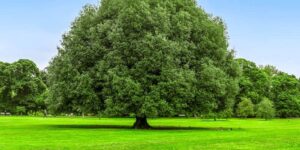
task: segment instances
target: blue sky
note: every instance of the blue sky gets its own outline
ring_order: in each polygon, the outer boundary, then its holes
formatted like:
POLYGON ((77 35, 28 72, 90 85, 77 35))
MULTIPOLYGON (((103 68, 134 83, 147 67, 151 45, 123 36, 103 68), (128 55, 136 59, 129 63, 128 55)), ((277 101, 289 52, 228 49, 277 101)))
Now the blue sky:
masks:
POLYGON ((270 64, 275 66, 279 69, 298 76, 300 78, 300 72, 299 68, 300 60, 300 8, 299 10, 300 0, 199 0, 200 4, 206 11, 214 15, 222 17, 225 21, 227 25, 230 39, 230 47, 235 49, 238 57, 242 57, 250 60, 262 65, 270 64))
MULTIPOLYGON (((237 57, 242 57, 250 60, 262 65, 271 64, 275 66, 279 69, 295 75, 300 76, 300 71, 298 67, 300 63, 300 9, 298 9, 300 5, 300 1, 296 0, 290 0, 286 1, 280 0, 250 0, 246 1, 242 0, 199 0, 199 4, 209 13, 223 18, 227 25, 230 39, 230 47, 236 50, 237 57)), ((99 0, 2 0, 0 3, 0 61, 12 62, 22 58, 33 59, 41 69, 48 65, 48 63, 57 52, 56 47, 60 44, 61 35, 69 29, 70 24, 78 14, 85 3, 97 3, 99 0)))
POLYGON ((0 3, 0 61, 12 62, 22 58, 30 59, 36 62, 38 66, 42 69, 47 66, 52 57, 54 57, 57 52, 57 47, 60 43, 62 34, 68 31, 71 23, 79 13, 83 6, 88 3, 97 3, 99 0, 1 0, 0 3))

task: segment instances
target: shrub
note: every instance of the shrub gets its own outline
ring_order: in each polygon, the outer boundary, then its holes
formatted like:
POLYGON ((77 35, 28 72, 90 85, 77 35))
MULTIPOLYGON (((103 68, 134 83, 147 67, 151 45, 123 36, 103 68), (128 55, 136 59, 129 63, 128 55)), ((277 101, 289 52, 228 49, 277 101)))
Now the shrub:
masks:
POLYGON ((268 99, 269 98, 265 98, 257 105, 257 109, 256 116, 262 118, 263 118, 267 120, 273 118, 275 115, 275 111, 274 107, 273 102, 268 99))
POLYGON ((238 117, 246 118, 254 115, 254 106, 251 100, 247 98, 242 98, 242 101, 238 104, 237 113, 238 117))
POLYGON ((17 106, 16 109, 16 113, 19 115, 25 115, 26 113, 26 108, 23 106, 17 106))

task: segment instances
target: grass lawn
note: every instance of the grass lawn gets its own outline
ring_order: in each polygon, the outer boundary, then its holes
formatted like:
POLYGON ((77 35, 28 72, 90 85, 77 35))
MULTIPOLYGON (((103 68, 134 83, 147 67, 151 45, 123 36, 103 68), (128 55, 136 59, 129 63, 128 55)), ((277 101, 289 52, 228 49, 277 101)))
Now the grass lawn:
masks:
POLYGON ((148 123, 157 128, 150 130, 135 130, 130 128, 135 119, 127 119, 112 118, 107 119, 89 118, 49 118, 27 117, 0 117, 0 150, 10 149, 13 150, 20 149, 24 150, 29 149, 54 149, 71 150, 78 149, 82 150, 87 149, 110 149, 114 150, 121 149, 126 149, 130 150, 134 149, 147 150, 158 149, 156 150, 169 149, 202 149, 206 150, 215 149, 261 149, 265 150, 284 149, 300 149, 300 119, 292 119, 267 121, 256 119, 244 120, 234 119, 218 121, 195 119, 150 119, 148 123))

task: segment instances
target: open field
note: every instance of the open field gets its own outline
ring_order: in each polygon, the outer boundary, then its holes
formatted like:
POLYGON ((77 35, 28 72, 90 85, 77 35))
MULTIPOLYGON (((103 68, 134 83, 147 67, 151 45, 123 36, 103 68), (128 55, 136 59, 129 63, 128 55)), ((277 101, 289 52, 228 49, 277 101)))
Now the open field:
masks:
POLYGON ((290 119, 282 120, 278 119, 270 121, 258 120, 259 119, 242 120, 234 119, 218 121, 195 119, 149 119, 150 124, 157 128, 150 130, 135 130, 130 128, 135 119, 126 119, 112 118, 107 119, 89 118, 46 118, 24 117, 0 117, 0 149, 59 149, 115 149, 172 149, 267 149, 271 150, 278 149, 300 149, 300 119, 290 119))

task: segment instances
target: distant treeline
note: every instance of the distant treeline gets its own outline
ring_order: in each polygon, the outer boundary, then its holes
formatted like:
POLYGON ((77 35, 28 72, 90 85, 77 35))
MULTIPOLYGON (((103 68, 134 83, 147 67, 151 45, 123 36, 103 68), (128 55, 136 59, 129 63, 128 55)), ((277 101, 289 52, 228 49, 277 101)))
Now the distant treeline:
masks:
MULTIPOLYGON (((291 117, 300 117, 300 81, 296 76, 288 74, 278 70, 273 66, 268 65, 266 66, 258 66, 253 62, 243 59, 236 59, 242 72, 239 81, 239 92, 235 99, 235 101, 231 112, 224 112, 217 114, 204 114, 203 116, 234 117, 255 117, 258 107, 257 107, 263 100, 268 99, 273 103, 275 110, 276 117, 284 118, 291 117)), ((48 110, 51 114, 51 108, 57 104, 52 104, 48 99, 48 90, 47 86, 48 82, 47 71, 40 71, 32 61, 28 60, 20 60, 13 63, 8 63, 0 62, 0 111, 2 115, 6 114, 19 115, 47 115, 48 110)), ((74 111, 73 114, 81 115, 82 113, 79 108, 78 111, 74 111)), ((97 115, 97 112, 88 112, 93 115, 97 115)))
POLYGON ((296 76, 288 74, 278 70, 273 66, 268 65, 266 66, 258 66, 253 62, 243 59, 237 59, 242 69, 242 74, 240 78, 239 85, 240 89, 235 102, 235 113, 238 105, 244 98, 249 99, 255 105, 259 104, 263 100, 266 98, 270 100, 274 103, 275 110, 276 112, 276 116, 281 118, 292 117, 300 117, 300 81, 296 76))

